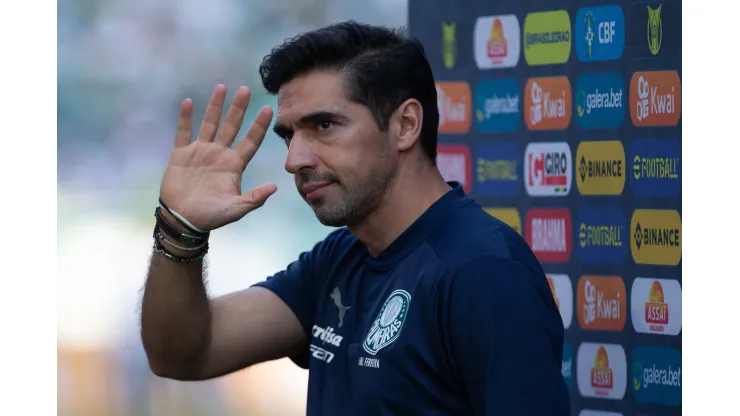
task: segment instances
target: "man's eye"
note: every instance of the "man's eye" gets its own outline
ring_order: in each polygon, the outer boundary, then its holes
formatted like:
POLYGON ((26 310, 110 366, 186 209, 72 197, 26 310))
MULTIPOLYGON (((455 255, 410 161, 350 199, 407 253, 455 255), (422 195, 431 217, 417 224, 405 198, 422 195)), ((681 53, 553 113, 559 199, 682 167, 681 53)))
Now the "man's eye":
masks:
POLYGON ((330 121, 322 121, 318 123, 318 126, 320 130, 324 130, 329 129, 332 125, 333 123, 330 121))

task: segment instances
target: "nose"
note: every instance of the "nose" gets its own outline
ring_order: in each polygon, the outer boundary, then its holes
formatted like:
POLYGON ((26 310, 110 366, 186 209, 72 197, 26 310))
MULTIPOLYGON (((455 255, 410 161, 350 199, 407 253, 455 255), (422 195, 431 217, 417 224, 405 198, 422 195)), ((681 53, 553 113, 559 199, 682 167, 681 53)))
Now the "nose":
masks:
POLYGON ((318 159, 313 148, 312 147, 310 141, 300 137, 298 134, 295 134, 290 142, 285 164, 286 171, 295 175, 303 168, 315 169, 318 164, 318 159))

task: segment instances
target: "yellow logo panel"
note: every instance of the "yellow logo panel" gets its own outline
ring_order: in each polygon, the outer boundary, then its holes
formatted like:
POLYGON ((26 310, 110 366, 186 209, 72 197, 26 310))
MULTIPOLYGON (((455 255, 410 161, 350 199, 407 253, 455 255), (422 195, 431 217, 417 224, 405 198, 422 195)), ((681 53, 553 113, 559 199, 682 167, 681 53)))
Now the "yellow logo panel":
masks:
POLYGON ((620 141, 589 141, 580 143, 576 151, 577 174, 577 187, 581 195, 619 195, 623 192, 626 176, 624 147, 620 141))
POLYGON ((681 235, 682 231, 681 219, 679 213, 673 210, 636 209, 633 213, 630 226, 631 234, 631 250, 634 261, 638 264, 674 266, 679 263, 682 255, 681 235))
POLYGON ((508 225, 518 232, 522 236, 522 231, 521 218, 517 209, 511 208, 486 208, 485 211, 494 217, 500 220, 508 225))

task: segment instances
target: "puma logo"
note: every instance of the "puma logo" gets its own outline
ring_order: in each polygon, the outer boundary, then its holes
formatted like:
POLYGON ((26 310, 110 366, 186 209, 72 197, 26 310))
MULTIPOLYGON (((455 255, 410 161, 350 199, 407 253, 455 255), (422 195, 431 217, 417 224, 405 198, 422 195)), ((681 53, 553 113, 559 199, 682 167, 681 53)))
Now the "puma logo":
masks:
POLYGON ((339 319, 338 327, 342 327, 344 318, 346 311, 351 308, 348 306, 343 306, 341 298, 341 293, 338 287, 335 287, 333 291, 330 296, 333 300, 335 305, 338 309, 338 313, 339 319))

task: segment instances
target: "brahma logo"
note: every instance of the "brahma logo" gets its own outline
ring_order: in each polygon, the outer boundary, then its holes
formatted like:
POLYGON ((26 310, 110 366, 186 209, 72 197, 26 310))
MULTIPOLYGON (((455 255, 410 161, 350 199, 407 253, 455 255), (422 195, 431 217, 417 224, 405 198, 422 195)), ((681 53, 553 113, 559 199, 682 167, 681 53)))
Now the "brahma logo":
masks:
POLYGON ((664 197, 673 198, 678 196, 681 191, 681 140, 667 139, 638 139, 633 142, 630 153, 631 167, 631 173, 630 177, 631 187, 635 196, 644 197, 664 197))
POLYGON ((476 124, 478 132, 488 133, 515 132, 518 128, 520 117, 520 99, 519 88, 516 79, 510 78, 504 79, 494 79, 481 81, 476 88, 475 97, 476 119, 476 124))
POLYGON ((569 126, 571 119, 571 87, 567 76, 555 76, 553 77, 530 78, 527 82, 525 89, 524 117, 528 129, 536 131, 543 130, 563 130, 569 126))
POLYGON ((681 239, 681 219, 678 211, 670 210, 636 209, 633 214, 630 227, 632 236, 631 249, 634 261, 638 264, 676 266, 680 261, 682 252, 681 239))
POLYGON ((526 62, 531 66, 538 65, 559 64, 566 63, 569 59, 571 51, 571 26, 569 14, 565 9, 555 11, 537 12, 526 14, 524 25, 524 53, 526 62))
POLYGON ((667 279, 658 279, 638 277, 633 282, 631 293, 631 312, 633 326, 636 332, 643 333, 676 336, 682 331, 682 296, 681 285, 677 280, 667 279))
POLYGON ((632 353, 632 388, 635 401, 640 404, 651 404, 667 406, 680 406, 682 399, 682 367, 682 360, 681 353, 678 349, 647 346, 641 346, 634 349, 632 353))
POLYGON ((436 162, 439 170, 446 181, 456 181, 461 183, 465 192, 471 192, 472 178, 472 168, 471 170, 472 159, 470 151, 468 147, 464 145, 441 144, 443 145, 438 145, 436 162))
POLYGON ((438 131, 441 133, 468 133, 471 122, 472 96, 469 85, 465 82, 436 82, 437 101, 439 116, 439 126, 438 131))
POLYGON ((676 71, 652 71, 650 72, 637 72, 633 74, 630 84, 630 114, 633 124, 638 127, 653 126, 677 126, 681 113, 681 81, 676 71))
POLYGON ((622 346, 614 344, 600 344, 585 342, 580 345, 577 356, 577 382, 581 396, 588 398, 597 398, 617 400, 622 400, 625 394, 627 381, 626 356, 622 346))
POLYGON ((557 306, 561 315, 561 316, 565 330, 569 328, 571 324, 573 315, 573 289, 569 276, 562 274, 547 274, 546 277, 557 306))
POLYGON ((581 142, 577 148, 576 159, 578 165, 577 186, 581 195, 620 195, 624 189, 625 179, 625 153, 621 141, 595 141, 581 142))
POLYGON ((495 218, 496 218, 503 222, 509 226, 521 235, 522 234, 521 219, 518 210, 514 208, 486 208, 485 211, 495 218))
POLYGON ((626 299, 626 290, 623 280, 618 277, 592 276, 582 276, 578 284, 577 303, 579 325, 586 330, 621 331, 624 327, 627 312, 626 299))
POLYGON ((617 5, 593 7, 582 8, 578 10, 575 21, 575 35, 576 53, 580 61, 585 62, 616 60, 621 59, 625 44, 625 19, 621 7, 617 5))
POLYGON ((476 64, 479 69, 507 68, 516 66, 519 60, 521 47, 520 42, 520 26, 517 17, 513 14, 509 15, 480 17, 476 20, 474 30, 474 56, 476 64))
POLYGON ((479 194, 488 197, 517 197, 520 191, 522 163, 520 150, 513 143, 501 142, 493 142, 478 146, 476 154, 476 189, 479 194))
POLYGON ((597 209, 591 206, 584 206, 579 209, 577 222, 578 238, 579 243, 576 245, 579 259, 586 264, 604 264, 619 265, 623 261, 628 249, 628 241, 629 236, 626 219, 620 207, 616 205, 605 205, 597 209))
POLYGON ((558 142, 554 143, 529 143, 525 150, 524 165, 524 180, 527 193, 532 197, 549 196, 565 196, 569 194, 572 182, 572 169, 571 150, 566 142, 558 142))
POLYGON ((540 262, 568 262, 570 258, 572 247, 572 232, 571 217, 568 209, 562 208, 557 209, 532 209, 528 211, 525 220, 525 239, 540 262))
POLYGON ((579 126, 584 129, 603 128, 617 128, 621 126, 624 120, 626 104, 624 103, 625 87, 621 73, 615 72, 609 73, 588 73, 580 76, 576 84, 576 93, 575 104, 576 120, 579 126))

